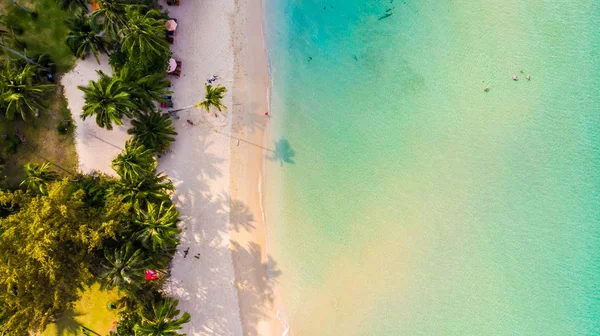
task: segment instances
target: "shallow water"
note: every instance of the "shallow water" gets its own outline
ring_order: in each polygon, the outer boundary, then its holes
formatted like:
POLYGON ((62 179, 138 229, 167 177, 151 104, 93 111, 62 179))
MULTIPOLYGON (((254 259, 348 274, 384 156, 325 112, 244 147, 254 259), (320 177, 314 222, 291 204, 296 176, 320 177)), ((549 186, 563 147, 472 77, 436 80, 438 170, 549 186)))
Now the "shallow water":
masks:
POLYGON ((284 302, 293 335, 600 335, 600 135, 600 3, 589 0, 553 1, 548 0, 468 1, 268 0, 266 6, 266 28, 273 80, 271 118, 276 155, 267 170, 269 245, 282 273, 278 279, 284 290, 284 302))

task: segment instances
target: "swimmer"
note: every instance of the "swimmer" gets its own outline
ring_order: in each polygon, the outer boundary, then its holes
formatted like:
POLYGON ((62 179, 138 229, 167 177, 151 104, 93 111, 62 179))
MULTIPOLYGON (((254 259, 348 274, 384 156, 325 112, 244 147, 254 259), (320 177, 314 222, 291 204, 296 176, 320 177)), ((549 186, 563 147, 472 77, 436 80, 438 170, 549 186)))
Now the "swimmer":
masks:
POLYGON ((516 75, 511 78, 516 81, 517 79, 518 81, 518 75, 517 77, 516 75))
POLYGON ((530 80, 531 78, 530 74, 529 76, 528 74, 526 77, 527 80, 530 80))
POLYGON ((486 86, 484 89, 485 92, 488 92, 489 90, 488 86, 487 88, 486 86))

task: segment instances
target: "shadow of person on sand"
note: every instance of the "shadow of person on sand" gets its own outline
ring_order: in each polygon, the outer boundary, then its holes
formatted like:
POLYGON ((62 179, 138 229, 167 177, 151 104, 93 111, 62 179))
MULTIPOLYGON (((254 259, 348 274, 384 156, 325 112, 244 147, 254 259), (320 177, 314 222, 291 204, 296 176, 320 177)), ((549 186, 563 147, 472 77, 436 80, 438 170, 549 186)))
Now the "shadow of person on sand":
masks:
POLYGON ((293 159, 295 155, 295 151, 291 147, 288 140, 282 137, 279 141, 274 142, 275 148, 272 156, 266 158, 270 159, 268 160, 279 162, 282 167, 284 163, 293 164, 296 162, 293 159))

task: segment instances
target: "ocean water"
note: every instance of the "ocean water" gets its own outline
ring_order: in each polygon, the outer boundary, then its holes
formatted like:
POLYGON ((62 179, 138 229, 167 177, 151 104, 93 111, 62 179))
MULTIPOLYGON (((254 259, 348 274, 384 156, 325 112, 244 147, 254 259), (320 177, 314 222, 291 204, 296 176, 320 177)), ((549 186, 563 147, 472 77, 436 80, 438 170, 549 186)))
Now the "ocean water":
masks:
POLYGON ((600 1, 588 0, 267 0, 265 25, 272 75, 271 123, 274 153, 266 168, 268 245, 281 273, 277 279, 283 291, 282 313, 290 322, 292 335, 600 335, 600 1))

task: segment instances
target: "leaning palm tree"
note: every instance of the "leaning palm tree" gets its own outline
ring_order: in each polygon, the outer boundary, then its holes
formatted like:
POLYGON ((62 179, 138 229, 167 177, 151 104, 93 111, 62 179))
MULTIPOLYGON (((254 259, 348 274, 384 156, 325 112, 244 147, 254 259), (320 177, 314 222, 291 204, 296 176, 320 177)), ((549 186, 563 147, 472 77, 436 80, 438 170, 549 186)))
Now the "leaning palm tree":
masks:
POLYGON ((130 93, 139 110, 146 111, 152 110, 155 106, 155 102, 165 102, 165 96, 173 92, 168 89, 172 83, 165 79, 165 73, 163 72, 152 74, 143 74, 138 70, 133 70, 127 66, 120 71, 119 76, 122 80, 130 89, 130 93))
POLYGON ((102 30, 111 38, 115 39, 118 38, 120 29, 126 25, 125 11, 126 3, 121 0, 102 0, 99 8, 92 12, 90 16, 93 23, 102 26, 102 30))
POLYGON ((165 37, 165 24, 166 20, 158 10, 150 10, 146 12, 142 12, 139 8, 132 6, 128 6, 126 10, 126 16, 127 24, 120 30, 122 50, 126 51, 129 56, 131 62, 137 63, 143 65, 151 65, 155 59, 160 58, 169 53, 169 45, 165 37))
POLYGON ((97 82, 90 81, 88 86, 78 86, 78 88, 84 92, 85 105, 83 107, 82 120, 95 115, 98 126, 111 130, 113 121, 117 125, 122 125, 122 116, 132 117, 132 111, 137 107, 131 100, 127 88, 118 77, 109 77, 101 71, 97 71, 100 77, 97 82))
POLYGON ((35 116, 38 110, 43 108, 42 101, 44 97, 55 85, 49 84, 40 84, 35 82, 36 74, 36 67, 30 64, 26 64, 22 66, 16 65, 7 59, 0 71, 0 102, 4 103, 5 107, 5 112, 7 119, 13 120, 17 114, 25 121, 30 117, 35 116))
POLYGON ((156 163, 154 157, 154 153, 151 149, 146 149, 143 145, 139 144, 134 140, 128 140, 125 144, 125 148, 112 162, 112 168, 121 178, 130 179, 137 178, 143 176, 149 172, 152 173, 156 170, 156 163))
POLYGON ((174 205, 169 202, 161 202, 159 206, 153 203, 147 203, 147 210, 137 209, 137 216, 134 222, 141 228, 133 235, 146 248, 154 250, 171 251, 177 246, 178 242, 177 235, 181 232, 177 227, 179 212, 175 209, 174 205))
POLYGON ((46 162, 40 165, 31 163, 26 164, 25 167, 26 176, 24 180, 19 184, 22 186, 26 186, 28 190, 31 190, 39 193, 43 195, 47 194, 47 186, 49 182, 54 181, 58 179, 58 174, 51 170, 51 162, 46 162))
POLYGON ((104 270, 100 275, 103 287, 111 289, 117 287, 121 289, 135 288, 139 288, 144 280, 144 269, 150 266, 141 249, 136 249, 130 242, 118 248, 112 249, 106 249, 104 253, 105 257, 105 262, 103 265, 104 270))
POLYGON ((150 172, 143 176, 127 178, 122 178, 111 188, 110 193, 122 197, 124 201, 139 207, 144 207, 148 203, 159 203, 165 201, 169 201, 170 197, 170 192, 174 191, 174 186, 167 176, 162 173, 150 172))
POLYGON ((157 153, 161 153, 175 140, 172 136, 177 135, 168 114, 162 114, 154 110, 146 114, 140 114, 130 121, 132 126, 128 131, 129 134, 133 135, 135 140, 157 153))
POLYGON ((214 88, 209 84, 205 84, 205 100, 195 105, 194 107, 202 107, 208 112, 210 112, 210 107, 213 106, 217 108, 220 111, 227 108, 221 101, 224 97, 224 93, 228 91, 224 86, 218 85, 214 88))
POLYGON ((66 22, 70 30, 66 42, 68 46, 76 57, 83 59, 90 53, 93 54, 99 65, 100 63, 99 57, 100 52, 107 53, 103 36, 101 36, 99 28, 91 24, 90 18, 80 13, 78 13, 71 19, 66 22))
POLYGON ((153 301, 152 309, 145 309, 141 310, 140 315, 142 322, 135 326, 136 336, 170 336, 185 335, 176 331, 182 329, 182 325, 190 321, 191 317, 189 313, 185 312, 180 318, 176 317, 180 314, 180 310, 177 309, 178 301, 172 298, 167 297, 157 303, 153 301))

